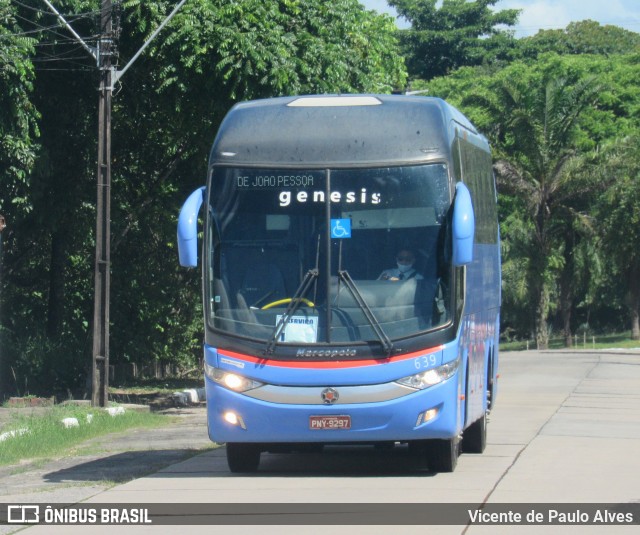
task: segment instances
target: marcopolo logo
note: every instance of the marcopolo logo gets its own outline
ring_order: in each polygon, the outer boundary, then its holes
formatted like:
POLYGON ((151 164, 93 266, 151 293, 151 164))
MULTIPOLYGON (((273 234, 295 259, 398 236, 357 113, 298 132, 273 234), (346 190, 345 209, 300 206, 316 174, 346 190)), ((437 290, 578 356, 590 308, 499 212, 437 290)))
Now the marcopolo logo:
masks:
POLYGON ((358 354, 356 349, 328 349, 322 350, 302 349, 298 349, 296 355, 297 357, 318 358, 327 357, 325 358, 348 357, 354 357, 358 354))
POLYGON ((334 404, 338 401, 339 397, 339 393, 336 389, 332 388, 325 388, 321 393, 321 398, 324 404, 334 404))

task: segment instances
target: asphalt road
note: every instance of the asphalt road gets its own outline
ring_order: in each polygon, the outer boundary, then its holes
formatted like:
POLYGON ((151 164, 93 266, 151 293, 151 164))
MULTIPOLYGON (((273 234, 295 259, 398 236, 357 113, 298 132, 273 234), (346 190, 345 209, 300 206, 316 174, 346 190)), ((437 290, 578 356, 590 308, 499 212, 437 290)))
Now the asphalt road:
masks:
MULTIPOLYGON (((627 350, 599 352, 524 352, 500 354, 500 387, 489 425, 488 446, 483 455, 462 455, 453 474, 436 474, 417 468, 405 448, 397 447, 391 451, 378 451, 371 448, 327 448, 323 454, 263 454, 259 473, 248 477, 228 472, 223 448, 210 450, 149 475, 93 494, 84 503, 142 504, 163 503, 169 515, 173 504, 220 503, 254 504, 271 503, 288 505, 289 514, 281 517, 282 523, 299 522, 309 526, 273 525, 269 514, 256 505, 239 506, 244 521, 269 525, 213 526, 192 526, 178 529, 174 526, 96 527, 55 526, 33 526, 28 533, 110 533, 115 529, 138 533, 173 533, 186 530, 190 533, 254 533, 258 529, 261 534, 336 533, 421 533, 470 534, 527 532, 544 533, 636 533, 639 526, 567 525, 559 526, 417 525, 330 526, 314 525, 313 518, 340 517, 342 504, 379 504, 379 514, 398 514, 404 504, 452 503, 481 504, 543 504, 581 504, 640 503, 640 352, 627 350), (292 504, 318 504, 309 514, 296 516, 292 504)), ((360 514, 361 524, 367 524, 366 515, 360 514)), ((4 495, 0 501, 7 502, 11 495, 4 495)), ((371 518, 376 518, 375 506, 371 518)))

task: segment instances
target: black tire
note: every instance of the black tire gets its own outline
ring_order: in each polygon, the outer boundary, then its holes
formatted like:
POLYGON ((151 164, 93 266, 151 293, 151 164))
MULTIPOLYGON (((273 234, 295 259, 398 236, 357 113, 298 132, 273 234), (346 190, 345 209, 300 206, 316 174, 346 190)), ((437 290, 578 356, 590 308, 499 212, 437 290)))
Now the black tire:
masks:
POLYGON ((240 443, 226 443, 226 450, 228 466, 231 472, 236 473, 244 473, 257 471, 260 461, 261 450, 259 446, 254 444, 240 443))
POLYGON ((452 473, 456 467, 459 454, 459 441, 457 437, 452 439, 437 439, 429 441, 427 445, 427 461, 430 469, 434 472, 452 473))
POLYGON ((464 432, 461 446, 463 453, 480 454, 485 450, 487 438, 487 416, 485 412, 481 418, 472 423, 464 432))

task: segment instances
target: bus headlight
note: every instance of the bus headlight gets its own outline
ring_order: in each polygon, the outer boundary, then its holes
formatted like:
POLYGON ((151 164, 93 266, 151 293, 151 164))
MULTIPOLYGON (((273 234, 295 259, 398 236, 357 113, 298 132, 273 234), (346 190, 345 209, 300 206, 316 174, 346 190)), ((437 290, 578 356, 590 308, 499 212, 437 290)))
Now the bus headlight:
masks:
POLYGON ((442 382, 453 376, 459 367, 460 360, 456 358, 456 360, 411 376, 405 377, 397 380, 396 382, 402 385, 417 389, 424 389, 442 382))
POLYGON ((225 371, 205 363, 205 374, 208 378, 224 387, 237 392, 243 392, 257 388, 263 385, 264 383, 250 379, 236 373, 225 371))

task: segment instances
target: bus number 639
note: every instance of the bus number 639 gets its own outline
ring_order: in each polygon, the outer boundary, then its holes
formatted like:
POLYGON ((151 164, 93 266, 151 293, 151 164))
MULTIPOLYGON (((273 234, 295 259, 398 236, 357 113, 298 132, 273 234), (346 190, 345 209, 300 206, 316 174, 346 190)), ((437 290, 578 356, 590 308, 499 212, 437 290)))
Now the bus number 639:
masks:
POLYGON ((437 362, 437 358, 435 354, 431 354, 429 355, 425 355, 418 357, 414 359, 414 365, 416 369, 423 369, 430 368, 436 366, 437 362))

